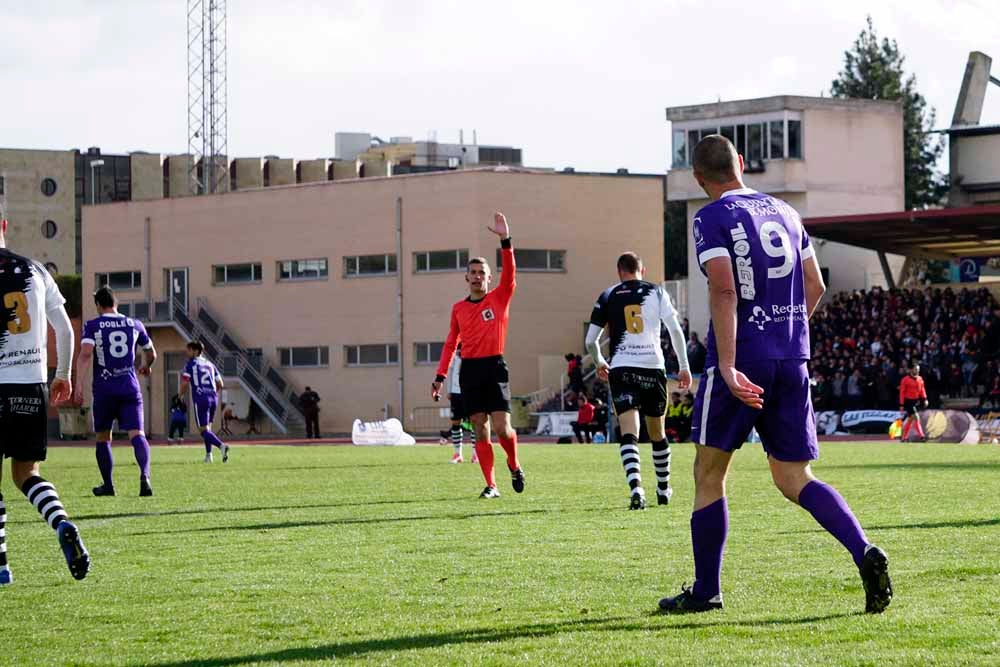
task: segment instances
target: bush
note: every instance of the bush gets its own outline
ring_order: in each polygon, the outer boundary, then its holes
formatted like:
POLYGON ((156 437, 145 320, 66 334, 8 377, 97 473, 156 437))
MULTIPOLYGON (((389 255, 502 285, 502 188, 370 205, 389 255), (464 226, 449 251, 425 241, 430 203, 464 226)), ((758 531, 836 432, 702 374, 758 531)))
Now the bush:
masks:
POLYGON ((76 318, 82 316, 82 279, 80 275, 74 274, 61 274, 55 277, 56 282, 62 294, 67 302, 65 306, 68 314, 70 318, 76 318))

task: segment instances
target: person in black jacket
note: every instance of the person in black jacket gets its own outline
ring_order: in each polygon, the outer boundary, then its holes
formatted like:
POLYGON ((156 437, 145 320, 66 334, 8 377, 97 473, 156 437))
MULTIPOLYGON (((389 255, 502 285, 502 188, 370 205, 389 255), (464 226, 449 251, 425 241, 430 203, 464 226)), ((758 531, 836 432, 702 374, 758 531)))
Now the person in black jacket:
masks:
POLYGON ((306 423, 307 438, 320 438, 319 421, 319 409, 318 404, 321 400, 319 395, 308 386, 306 386, 305 390, 299 398, 299 400, 306 423))

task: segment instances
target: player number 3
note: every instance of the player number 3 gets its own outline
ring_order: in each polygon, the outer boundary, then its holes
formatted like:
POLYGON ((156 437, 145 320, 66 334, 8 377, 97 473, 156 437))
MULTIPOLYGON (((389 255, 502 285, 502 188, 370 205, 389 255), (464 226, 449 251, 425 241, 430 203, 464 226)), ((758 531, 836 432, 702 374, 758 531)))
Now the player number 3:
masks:
POLYGON ((624 307, 624 313, 628 332, 635 334, 641 334, 644 330, 644 323, 642 317, 641 305, 629 305, 624 307))
POLYGON ((7 324, 7 329, 9 333, 14 335, 28 333, 31 328, 31 321, 28 311, 28 302, 25 293, 21 292, 11 292, 4 295, 4 305, 6 309, 13 309, 13 315, 7 324))

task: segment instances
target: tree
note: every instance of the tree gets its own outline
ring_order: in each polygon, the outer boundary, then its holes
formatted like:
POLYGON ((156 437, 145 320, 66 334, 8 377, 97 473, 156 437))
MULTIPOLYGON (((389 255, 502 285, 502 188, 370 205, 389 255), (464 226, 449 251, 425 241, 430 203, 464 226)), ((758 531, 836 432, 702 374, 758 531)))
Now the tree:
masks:
POLYGON ((935 112, 917 90, 915 75, 906 75, 903 67, 904 59, 895 40, 884 38, 880 40, 874 28, 872 18, 868 16, 866 29, 860 33, 851 50, 845 52, 843 69, 832 83, 831 92, 834 97, 880 100, 903 100, 905 205, 906 210, 917 209, 939 204, 948 189, 947 180, 936 170, 936 164, 943 154, 945 144, 939 136, 931 133, 935 120, 935 112))
POLYGON ((82 281, 81 276, 74 274, 60 274, 55 277, 55 281, 66 301, 65 307, 68 315, 72 318, 81 317, 82 311, 82 281))

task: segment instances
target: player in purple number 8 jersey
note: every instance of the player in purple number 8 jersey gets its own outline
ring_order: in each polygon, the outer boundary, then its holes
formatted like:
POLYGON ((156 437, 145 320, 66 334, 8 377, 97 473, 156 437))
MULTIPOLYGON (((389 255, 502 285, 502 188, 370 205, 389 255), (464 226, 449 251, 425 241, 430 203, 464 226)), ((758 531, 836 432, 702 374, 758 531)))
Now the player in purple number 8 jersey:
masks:
POLYGON ((807 367, 810 352, 808 321, 826 290, 810 241, 795 210, 784 201, 747 188, 742 181, 743 159, 728 139, 712 134, 698 143, 693 152, 693 175, 711 200, 693 219, 693 234, 699 263, 708 280, 711 317, 706 368, 699 387, 692 419, 692 439, 696 444, 694 509, 691 526, 695 566, 695 583, 675 597, 661 599, 659 606, 665 612, 698 612, 722 608, 721 567, 729 520, 725 483, 732 456, 755 427, 768 458, 773 481, 786 498, 805 509, 850 552, 860 572, 866 595, 866 612, 880 613, 890 604, 892 593, 886 553, 870 543, 846 501, 836 490, 815 478, 809 464, 819 456, 807 367))
MULTIPOLYGON (((150 448, 143 429, 143 398, 135 367, 137 346, 143 349, 145 364, 137 370, 139 375, 147 375, 156 360, 156 351, 142 323, 118 313, 116 296, 109 287, 101 287, 93 296, 100 316, 87 322, 82 333, 80 353, 78 361, 78 377, 82 379, 93 364, 93 409, 94 427, 97 435, 96 456, 103 483, 92 490, 95 496, 115 496, 112 474, 113 462, 111 443, 113 427, 116 421, 120 431, 126 431, 133 446, 135 458, 140 470, 140 496, 153 496, 150 480, 150 448)), ((82 383, 78 383, 74 395, 76 402, 83 404, 82 383)))
POLYGON ((189 359, 184 370, 179 394, 183 397, 190 385, 195 411, 196 423, 201 432, 206 450, 205 463, 213 463, 212 447, 216 445, 221 451, 224 463, 229 459, 229 447, 218 438, 211 429, 218 404, 218 394, 223 387, 223 380, 216 366, 202 355, 204 348, 201 342, 193 341, 187 344, 186 349, 189 359))

